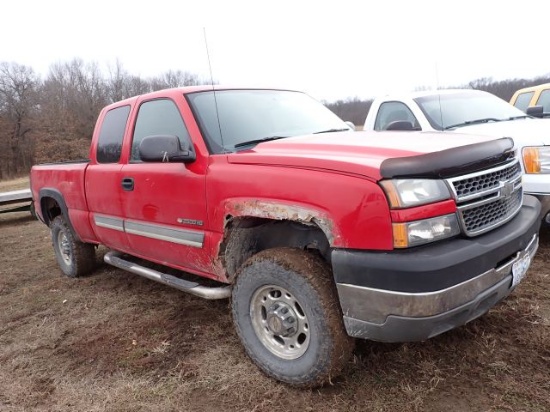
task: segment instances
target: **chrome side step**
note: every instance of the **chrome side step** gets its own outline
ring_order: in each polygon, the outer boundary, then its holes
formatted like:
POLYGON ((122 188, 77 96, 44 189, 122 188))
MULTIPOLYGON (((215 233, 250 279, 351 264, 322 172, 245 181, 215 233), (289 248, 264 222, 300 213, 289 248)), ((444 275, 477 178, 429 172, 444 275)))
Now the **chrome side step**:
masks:
POLYGON ((134 263, 130 261, 122 259, 120 253, 112 251, 108 251, 104 257, 104 261, 109 264, 116 267, 144 277, 151 280, 173 287, 180 290, 206 299, 212 300, 230 298, 232 286, 209 287, 202 286, 198 283, 180 279, 174 276, 156 271, 134 263))

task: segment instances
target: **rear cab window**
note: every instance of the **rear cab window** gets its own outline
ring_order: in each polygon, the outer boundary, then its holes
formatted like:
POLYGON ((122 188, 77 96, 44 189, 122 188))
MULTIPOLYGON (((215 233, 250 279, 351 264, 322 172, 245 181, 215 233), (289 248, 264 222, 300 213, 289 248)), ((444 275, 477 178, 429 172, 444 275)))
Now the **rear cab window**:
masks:
POLYGON ((106 114, 103 119, 99 134, 96 157, 98 163, 115 163, 119 162, 122 150, 122 144, 130 110, 130 106, 122 106, 109 110, 106 114))

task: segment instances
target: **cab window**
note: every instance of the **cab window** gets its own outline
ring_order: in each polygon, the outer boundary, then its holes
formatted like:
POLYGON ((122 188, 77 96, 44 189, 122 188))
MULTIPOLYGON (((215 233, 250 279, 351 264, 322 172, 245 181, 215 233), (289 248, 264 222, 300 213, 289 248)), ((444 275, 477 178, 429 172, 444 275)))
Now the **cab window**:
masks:
POLYGON ((542 91, 536 104, 536 105, 541 106, 543 106, 543 112, 546 113, 550 113, 550 89, 547 89, 542 91))
POLYGON ((523 111, 526 111, 529 106, 529 104, 534 93, 534 91, 530 92, 528 92, 519 94, 514 104, 515 107, 523 111))
POLYGON ((103 119, 99 134, 96 157, 98 163, 117 163, 120 159, 122 148, 122 144, 128 118, 130 111, 130 106, 122 106, 108 111, 103 119))
POLYGON ((142 103, 139 109, 134 130, 132 144, 130 162, 140 162, 139 153, 139 145, 142 139, 147 136, 160 135, 170 135, 177 136, 180 142, 189 141, 190 139, 189 135, 177 106, 172 100, 166 99, 158 99, 142 103))
POLYGON ((408 106, 401 102, 386 102, 381 104, 375 123, 374 129, 378 131, 386 130, 391 123, 398 121, 409 121, 413 126, 413 128, 419 128, 419 124, 416 118, 408 106))

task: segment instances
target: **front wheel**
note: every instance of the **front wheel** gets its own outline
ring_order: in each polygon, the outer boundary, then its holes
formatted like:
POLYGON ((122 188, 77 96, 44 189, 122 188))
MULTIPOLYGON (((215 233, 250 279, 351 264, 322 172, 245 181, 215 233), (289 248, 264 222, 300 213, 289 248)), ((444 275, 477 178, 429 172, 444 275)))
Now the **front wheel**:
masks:
POLYGON ((87 274, 92 271, 95 263, 95 249, 92 244, 84 243, 77 240, 67 222, 63 216, 59 215, 52 220, 50 226, 53 246, 58 264, 63 273, 69 277, 77 277, 87 274))
POLYGON ((354 347, 354 340, 348 336, 343 326, 342 315, 337 299, 330 270, 320 258, 302 250, 290 248, 278 248, 263 251, 248 259, 239 272, 233 289, 232 311, 238 334, 248 355, 264 373, 276 379, 293 385, 310 387, 323 385, 339 374, 350 358, 354 347))

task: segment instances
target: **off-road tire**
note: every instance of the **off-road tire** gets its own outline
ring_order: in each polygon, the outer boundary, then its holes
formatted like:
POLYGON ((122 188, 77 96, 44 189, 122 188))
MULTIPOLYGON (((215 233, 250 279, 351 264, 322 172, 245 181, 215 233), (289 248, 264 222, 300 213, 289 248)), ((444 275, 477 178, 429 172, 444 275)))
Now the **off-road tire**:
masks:
POLYGON ((56 259, 61 270, 67 277, 77 277, 85 275, 89 273, 94 269, 95 261, 95 249, 94 245, 77 241, 64 216, 60 215, 51 220, 50 226, 53 246, 55 253, 56 259))
MULTIPOLYGON (((317 255, 295 248, 276 248, 262 251, 248 259, 239 270, 232 294, 232 313, 237 332, 248 356, 268 376, 294 386, 307 387, 322 386, 338 376, 351 357, 355 341, 346 333, 331 271, 327 264, 317 255), (273 317, 275 312, 269 310, 274 307, 284 306, 286 311, 298 317, 297 330, 302 332, 302 338, 276 336, 269 322, 269 316, 273 317), (275 296, 286 295, 279 298, 282 305, 270 293, 275 296), (281 347, 276 347, 280 341, 281 347)), ((280 324, 275 318, 275 325, 280 324)))

